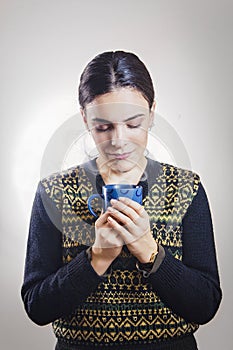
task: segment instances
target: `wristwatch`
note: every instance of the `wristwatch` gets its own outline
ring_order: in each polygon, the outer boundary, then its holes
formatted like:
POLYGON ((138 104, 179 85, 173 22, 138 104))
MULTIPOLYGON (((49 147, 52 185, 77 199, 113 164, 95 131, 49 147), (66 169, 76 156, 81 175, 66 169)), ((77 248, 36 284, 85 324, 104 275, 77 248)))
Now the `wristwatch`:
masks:
POLYGON ((142 263, 138 261, 137 260, 136 266, 139 271, 145 271, 146 273, 150 272, 153 267, 154 264, 159 252, 159 245, 158 243, 156 250, 152 252, 152 254, 151 255, 148 263, 142 263))

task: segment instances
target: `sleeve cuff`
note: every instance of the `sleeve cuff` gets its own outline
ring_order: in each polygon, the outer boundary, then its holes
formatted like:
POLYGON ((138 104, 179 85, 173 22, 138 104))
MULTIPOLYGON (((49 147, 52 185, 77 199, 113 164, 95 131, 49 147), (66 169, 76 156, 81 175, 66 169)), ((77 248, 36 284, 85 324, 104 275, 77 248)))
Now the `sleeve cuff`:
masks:
POLYGON ((148 278, 151 274, 155 273, 159 268, 165 257, 165 252, 164 248, 160 245, 159 246, 159 252, 156 257, 155 261, 150 271, 146 271, 142 269, 140 269, 138 265, 136 265, 137 269, 142 273, 144 278, 148 278))

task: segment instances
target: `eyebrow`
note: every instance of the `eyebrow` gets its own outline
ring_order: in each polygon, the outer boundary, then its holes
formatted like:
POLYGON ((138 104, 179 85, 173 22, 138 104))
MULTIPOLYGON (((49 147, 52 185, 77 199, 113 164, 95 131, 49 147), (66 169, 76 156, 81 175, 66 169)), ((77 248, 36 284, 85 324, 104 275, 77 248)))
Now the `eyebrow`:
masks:
MULTIPOLYGON (((137 114, 128 118, 122 121, 125 122, 126 122, 134 119, 139 117, 143 117, 146 115, 142 113, 141 114, 137 114)), ((93 118, 92 121, 103 123, 107 123, 105 124, 109 123, 110 125, 111 121, 101 118, 93 118)))

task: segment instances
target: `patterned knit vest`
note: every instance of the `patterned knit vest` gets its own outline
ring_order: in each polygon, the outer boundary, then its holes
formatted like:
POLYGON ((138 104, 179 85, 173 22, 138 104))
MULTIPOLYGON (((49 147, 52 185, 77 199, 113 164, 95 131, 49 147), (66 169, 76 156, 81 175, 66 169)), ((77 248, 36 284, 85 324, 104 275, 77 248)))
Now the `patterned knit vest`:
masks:
MULTIPOLYGON (((198 325, 187 322, 165 305, 158 295, 153 291, 150 284, 135 267, 136 260, 129 252, 125 246, 121 254, 114 262, 110 273, 107 278, 69 317, 59 319, 53 322, 53 329, 56 336, 70 343, 86 345, 106 345, 118 346, 128 344, 146 344, 159 342, 190 334, 197 330, 198 325)), ((148 164, 142 181, 144 185, 144 192, 143 205, 150 218, 151 228, 155 240, 164 247, 177 259, 182 260, 182 220, 198 190, 200 178, 191 171, 180 169, 173 166, 156 162, 148 159, 148 164)), ((43 179, 42 183, 47 193, 61 213, 61 229, 63 237, 63 258, 64 264, 68 263, 84 249, 93 244, 95 234, 94 227, 95 219, 89 212, 87 205, 87 198, 98 190, 98 178, 95 167, 79 166, 43 179)), ((101 209, 101 202, 97 199, 94 205, 97 214, 101 209)))

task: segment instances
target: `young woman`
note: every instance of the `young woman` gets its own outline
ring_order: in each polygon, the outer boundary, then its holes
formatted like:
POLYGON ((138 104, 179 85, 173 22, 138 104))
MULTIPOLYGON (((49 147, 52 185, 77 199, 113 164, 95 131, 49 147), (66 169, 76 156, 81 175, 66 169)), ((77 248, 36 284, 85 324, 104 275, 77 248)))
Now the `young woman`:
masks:
POLYGON ((86 67, 81 77, 79 89, 79 101, 84 122, 94 140, 99 153, 98 157, 76 167, 52 175, 39 182, 32 210, 22 296, 28 316, 37 324, 44 325, 51 322, 57 339, 56 350, 109 349, 197 350, 194 334, 200 325, 209 322, 215 315, 221 300, 221 292, 217 267, 211 216, 206 195, 198 175, 193 172, 155 161, 145 156, 148 132, 153 122, 155 105, 153 84, 145 66, 135 54, 120 51, 103 53, 94 58, 86 67), (87 202, 90 195, 100 191, 103 185, 114 183, 140 184, 143 188, 143 205, 123 198, 111 202, 111 206, 105 212, 101 211, 101 203, 95 203, 95 208, 99 215, 97 220, 89 212, 87 202))

